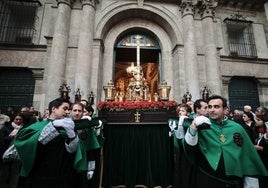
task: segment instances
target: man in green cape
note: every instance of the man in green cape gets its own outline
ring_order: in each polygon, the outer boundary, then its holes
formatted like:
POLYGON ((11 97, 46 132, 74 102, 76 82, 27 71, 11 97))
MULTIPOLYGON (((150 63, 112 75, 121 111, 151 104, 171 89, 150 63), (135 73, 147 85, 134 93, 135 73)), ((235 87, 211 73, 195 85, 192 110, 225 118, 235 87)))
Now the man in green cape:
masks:
POLYGON ((102 121, 94 119, 93 119, 89 116, 83 116, 84 110, 84 106, 81 102, 76 102, 71 106, 71 110, 70 114, 75 123, 75 130, 77 130, 80 139, 83 143, 86 150, 88 164, 88 168, 86 172, 83 172, 79 173, 79 182, 78 187, 82 188, 86 188, 91 187, 94 181, 94 186, 92 187, 99 187, 99 180, 95 177, 97 176, 98 177, 100 175, 95 173, 95 169, 97 173, 99 172, 96 165, 96 160, 99 160, 94 155, 94 151, 97 149, 101 148, 102 146, 99 142, 95 129, 97 127, 100 129, 102 125, 102 121))
POLYGON ((69 109, 70 105, 68 100, 63 98, 57 98, 49 103, 49 111, 50 115, 48 119, 41 122, 40 121, 20 130, 16 138, 14 144, 19 154, 22 163, 21 176, 25 176, 25 188, 75 188, 77 181, 77 172, 87 170, 86 151, 82 143, 79 139, 75 131, 74 132, 75 125, 72 119, 67 117, 69 113, 69 109))
POLYGON ((259 188, 258 177, 261 176, 267 176, 268 173, 243 127, 235 122, 228 119, 225 115, 226 110, 228 110, 226 99, 215 94, 208 99, 208 106, 209 118, 202 116, 197 116, 187 130, 183 144, 187 157, 193 161, 198 168, 195 179, 195 187, 210 187, 223 188, 227 187, 232 188, 259 188), (200 130, 199 127, 209 123, 211 129, 206 129, 200 130))

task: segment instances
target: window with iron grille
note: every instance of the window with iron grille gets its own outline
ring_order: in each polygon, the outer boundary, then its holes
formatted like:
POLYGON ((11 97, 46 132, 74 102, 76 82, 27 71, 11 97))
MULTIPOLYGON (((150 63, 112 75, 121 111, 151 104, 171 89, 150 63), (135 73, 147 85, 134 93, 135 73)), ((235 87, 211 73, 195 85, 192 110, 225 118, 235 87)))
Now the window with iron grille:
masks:
POLYGON ((236 15, 231 18, 228 18, 223 21, 225 22, 227 27, 228 41, 230 56, 245 57, 249 57, 253 58, 257 57, 256 47, 254 38, 252 25, 252 21, 247 21, 240 15, 236 15))
POLYGON ((0 0, 0 43, 5 44, 32 44, 32 40, 35 33, 35 29, 34 27, 36 18, 37 8, 41 5, 39 1, 31 0, 0 0))

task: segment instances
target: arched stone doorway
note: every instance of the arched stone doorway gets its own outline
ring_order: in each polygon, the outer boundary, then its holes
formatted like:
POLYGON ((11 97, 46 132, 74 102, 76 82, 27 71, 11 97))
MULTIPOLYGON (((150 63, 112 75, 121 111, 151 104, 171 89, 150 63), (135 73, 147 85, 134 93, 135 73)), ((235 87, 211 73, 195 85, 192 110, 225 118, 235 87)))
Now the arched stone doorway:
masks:
MULTIPOLYGON (((170 12, 166 12, 156 7, 149 6, 146 4, 141 8, 137 8, 135 2, 131 2, 128 6, 115 7, 115 9, 108 9, 103 12, 105 16, 98 22, 94 37, 98 39, 103 39, 100 43, 100 48, 93 53, 98 53, 101 55, 93 60, 94 61, 100 62, 99 71, 99 75, 101 75, 100 82, 96 84, 92 81, 91 82, 92 87, 95 85, 100 84, 105 86, 110 80, 115 81, 115 77, 114 73, 115 67, 115 60, 116 56, 114 48, 121 37, 132 32, 145 33, 150 34, 158 43, 161 50, 161 56, 158 58, 161 60, 162 64, 158 67, 161 72, 159 72, 159 82, 165 81, 172 86, 170 94, 171 99, 177 98, 185 87, 184 82, 180 83, 183 78, 183 75, 179 75, 179 68, 184 69, 183 54, 183 41, 181 24, 173 19, 174 15, 169 15, 170 12), (148 21, 148 17, 152 18, 148 21)), ((104 93, 102 88, 96 88, 97 92, 99 96, 97 100, 105 98, 104 93)), ((91 75, 93 81, 98 76, 96 72, 93 71, 91 75)))
POLYGON ((132 32, 132 33, 122 36, 117 42, 115 46, 115 71, 114 75, 115 85, 118 93, 122 94, 125 96, 129 95, 128 88, 130 80, 134 76, 132 74, 127 72, 127 68, 137 64, 138 58, 142 69, 143 76, 147 84, 149 89, 148 94, 151 96, 157 92, 159 80, 161 76, 161 69, 160 71, 161 63, 161 53, 159 45, 155 38, 148 34, 141 32, 132 32), (140 50, 137 51, 137 43, 136 38, 137 36, 141 37, 139 42, 139 46, 140 50))

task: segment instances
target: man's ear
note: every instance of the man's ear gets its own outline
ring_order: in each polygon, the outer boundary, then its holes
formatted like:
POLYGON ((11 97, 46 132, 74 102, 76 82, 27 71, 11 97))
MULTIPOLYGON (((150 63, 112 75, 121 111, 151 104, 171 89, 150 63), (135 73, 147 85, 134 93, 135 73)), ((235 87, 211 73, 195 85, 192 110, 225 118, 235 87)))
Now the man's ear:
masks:
POLYGON ((54 112, 56 108, 57 107, 52 107, 51 115, 53 112, 54 114, 54 112))
POLYGON ((229 109, 229 107, 224 107, 223 110, 225 114, 226 114, 226 113, 229 109))

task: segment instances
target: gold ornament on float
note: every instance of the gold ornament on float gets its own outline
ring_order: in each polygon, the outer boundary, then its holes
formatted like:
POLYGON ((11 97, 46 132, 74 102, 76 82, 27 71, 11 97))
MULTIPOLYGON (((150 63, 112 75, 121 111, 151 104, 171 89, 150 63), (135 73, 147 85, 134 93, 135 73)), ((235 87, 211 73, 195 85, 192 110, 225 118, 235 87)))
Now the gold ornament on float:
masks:
POLYGON ((107 86, 103 86, 103 88, 105 92, 105 101, 113 101, 115 98, 116 89, 112 80, 110 80, 107 84, 107 86))

